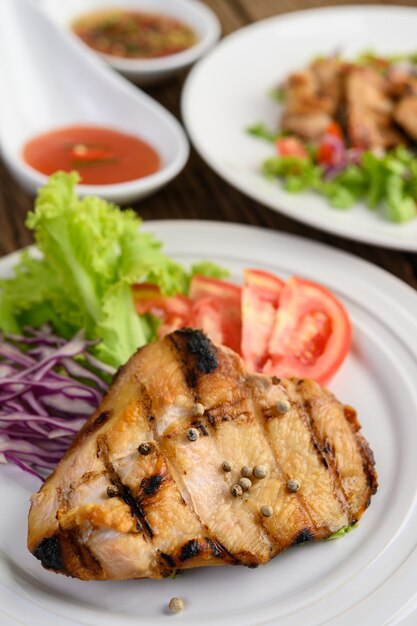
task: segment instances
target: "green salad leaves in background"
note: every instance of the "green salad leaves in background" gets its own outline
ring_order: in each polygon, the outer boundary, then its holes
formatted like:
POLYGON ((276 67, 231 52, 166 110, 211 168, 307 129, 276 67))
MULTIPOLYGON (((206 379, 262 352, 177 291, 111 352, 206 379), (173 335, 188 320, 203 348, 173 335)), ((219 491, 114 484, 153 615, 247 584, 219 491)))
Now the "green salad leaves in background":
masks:
MULTIPOLYGON (((262 165, 262 172, 270 179, 280 179, 285 190, 291 193, 314 191, 324 196, 332 207, 340 209, 348 209, 358 202, 362 200, 371 211, 381 210, 386 218, 392 222, 401 223, 409 221, 417 216, 417 156, 404 146, 399 146, 381 156, 370 151, 363 152, 360 158, 360 164, 351 164, 329 180, 324 176, 324 168, 316 162, 314 149, 310 149, 307 157, 281 156, 277 155, 266 159, 262 165)), ((280 135, 267 129, 262 123, 247 129, 247 133, 273 143, 280 135)))
POLYGON ((161 243, 150 233, 141 230, 141 220, 133 210, 123 210, 97 197, 90 196, 80 199, 75 190, 79 175, 57 172, 39 192, 34 211, 28 214, 26 225, 33 230, 41 257, 36 258, 27 252, 23 253, 12 278, 0 281, 0 328, 7 332, 22 333, 25 326, 39 327, 46 322, 51 322, 57 333, 66 338, 73 336, 80 328, 85 329, 88 338, 100 340, 95 350, 101 359, 117 367, 126 361, 136 349, 156 337, 156 325, 151 316, 137 315, 130 287, 135 283, 146 282, 158 285, 164 294, 187 293, 192 274, 198 272, 209 276, 222 277, 228 273, 209 262, 203 262, 188 271, 163 253, 161 243))

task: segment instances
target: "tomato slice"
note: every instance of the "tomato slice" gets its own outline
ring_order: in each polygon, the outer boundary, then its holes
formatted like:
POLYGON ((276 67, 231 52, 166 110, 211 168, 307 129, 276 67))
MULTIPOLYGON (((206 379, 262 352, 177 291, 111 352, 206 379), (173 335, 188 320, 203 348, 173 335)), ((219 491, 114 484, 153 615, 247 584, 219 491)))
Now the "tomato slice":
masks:
POLYGON ((179 294, 172 296, 166 296, 162 295, 158 286, 144 283, 132 285, 132 292, 135 304, 136 311, 140 314, 150 313, 158 318, 163 322, 158 329, 158 335, 162 336, 179 328, 189 325, 191 318, 191 312, 192 304, 188 297, 179 294))
POLYGON ((343 137, 343 132, 341 126, 336 121, 332 121, 327 128, 325 134, 333 136, 343 140, 344 136, 343 137))
POLYGON ((319 164, 332 167, 336 165, 342 161, 345 155, 345 144, 343 138, 343 133, 340 125, 336 122, 332 122, 328 127, 319 144, 317 150, 317 160, 319 164))
POLYGON ((305 158, 309 155, 303 143, 299 139, 295 137, 290 136, 288 137, 284 137, 277 139, 276 144, 276 148, 279 155, 284 156, 292 156, 301 158, 305 158))
POLYGON ((229 299, 240 305, 241 295, 241 287, 233 283, 219 279, 199 275, 195 275, 192 279, 189 291, 189 297, 194 300, 208 296, 212 296, 224 299, 229 299))
POLYGON ((262 270, 246 269, 244 273, 244 285, 242 295, 242 341, 241 345, 242 355, 249 369, 256 371, 261 371, 268 357, 269 344, 273 330, 280 296, 284 286, 284 282, 273 274, 262 270))
POLYGON ((307 377, 314 379, 322 384, 328 381, 337 370, 348 353, 351 341, 351 324, 345 309, 332 293, 322 286, 293 276, 286 284, 281 294, 273 332, 269 346, 269 357, 263 369, 264 374, 286 377, 293 376, 301 378, 307 377))
POLYGON ((222 308, 220 300, 210 296, 206 296, 194 302, 192 309, 191 325, 204 331, 207 335, 215 344, 223 344, 222 312, 222 308))
POLYGON ((214 343, 224 344, 240 354, 241 350, 241 297, 242 291, 241 287, 227 281, 197 275, 192 278, 189 295, 193 303, 191 318, 192 325, 203 330, 214 343))

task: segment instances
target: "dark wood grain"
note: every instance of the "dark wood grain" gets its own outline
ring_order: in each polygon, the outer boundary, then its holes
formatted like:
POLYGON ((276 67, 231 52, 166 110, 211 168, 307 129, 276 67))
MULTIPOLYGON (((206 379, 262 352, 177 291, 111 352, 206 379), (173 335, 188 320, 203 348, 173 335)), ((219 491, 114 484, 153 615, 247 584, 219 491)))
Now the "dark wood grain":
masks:
MULTIPOLYGON (((394 274, 417 289, 417 255, 404 253, 368 246, 323 233, 270 210, 247 198, 223 181, 192 151, 188 164, 182 173, 166 187, 153 196, 134 207, 144 219, 204 219, 253 224, 300 235, 323 242, 340 249, 346 250, 372 262, 394 274)), ((24 226, 25 216, 32 206, 33 200, 17 184, 0 163, 0 256, 31 243, 31 235, 24 226)), ((300 9, 341 4, 337 1, 309 0, 205 0, 207 4, 216 12, 222 23, 223 34, 227 34, 253 21, 281 13, 300 9)), ((150 89, 149 93, 180 119, 180 96, 185 74, 163 85, 150 89)), ((417 0, 390 3, 417 6, 417 0)), ((389 4, 389 2, 375 2, 368 0, 368 4, 389 4)), ((354 0, 350 4, 361 4, 354 0)))

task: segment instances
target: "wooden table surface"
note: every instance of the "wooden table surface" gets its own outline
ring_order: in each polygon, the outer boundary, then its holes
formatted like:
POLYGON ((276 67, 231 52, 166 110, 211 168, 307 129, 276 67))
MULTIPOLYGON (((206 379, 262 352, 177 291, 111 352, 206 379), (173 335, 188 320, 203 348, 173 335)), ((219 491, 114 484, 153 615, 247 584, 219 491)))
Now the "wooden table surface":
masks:
MULTIPOLYGON (((324 242, 362 257, 384 268, 417 289, 417 255, 387 250, 354 242, 324 233, 283 216, 247 198, 224 182, 192 151, 189 161, 183 172, 176 179, 155 195, 134 207, 145 220, 175 218, 219 220, 244 223, 267 227, 271 229, 293 233, 324 242)), ((338 1, 300 0, 206 0, 206 4, 210 6, 220 18, 224 35, 262 18, 299 9, 344 4, 338 1)), ((0 256, 31 243, 31 235, 24 226, 25 215, 32 205, 33 200, 16 183, 0 163, 0 256)), ((151 89, 149 93, 179 118, 179 101, 185 74, 168 83, 151 89)), ((417 7, 417 0, 405 0, 391 4, 403 4, 417 7)), ((367 4, 390 4, 390 2, 374 2, 367 0, 367 4)), ((351 0, 348 4, 362 4, 351 0)))

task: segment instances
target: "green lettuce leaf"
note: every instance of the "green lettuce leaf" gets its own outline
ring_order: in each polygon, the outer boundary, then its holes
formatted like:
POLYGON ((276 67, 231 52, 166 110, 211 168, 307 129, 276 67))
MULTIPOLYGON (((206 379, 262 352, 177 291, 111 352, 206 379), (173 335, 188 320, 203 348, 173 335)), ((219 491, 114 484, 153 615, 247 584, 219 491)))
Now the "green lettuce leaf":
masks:
POLYGON ((341 538, 353 530, 358 526, 358 522, 354 524, 345 526, 340 529, 325 539, 323 540, 325 541, 329 541, 341 538))
POLYGON ((385 215, 390 221, 400 223, 408 221, 417 216, 417 159, 414 153, 403 146, 399 146, 383 155, 378 155, 370 151, 363 153, 360 165, 350 165, 329 181, 324 180, 322 167, 317 165, 314 150, 310 150, 309 156, 305 158, 290 156, 274 156, 265 160, 262 165, 262 170, 265 176, 271 179, 280 178, 285 189, 293 194, 309 190, 318 192, 326 197, 330 205, 339 209, 348 209, 362 199, 371 210, 383 209, 385 215))
MULTIPOLYGON (((96 350, 100 358, 117 367, 126 361, 136 349, 156 337, 157 322, 148 316, 136 314, 130 286, 138 281, 157 284, 164 294, 187 293, 192 274, 163 253, 161 244, 152 234, 141 230, 141 220, 133 210, 123 210, 97 197, 90 196, 80 199, 75 192, 78 174, 58 172, 50 178, 48 182, 40 191, 33 212, 28 213, 27 226, 33 230, 41 258, 32 258, 27 252, 23 253, 12 278, 0 281, 0 328, 7 332, 21 332, 25 326, 37 326, 50 321, 61 336, 69 337, 81 328, 85 329, 88 338, 100 340, 96 350)), ((199 273, 223 275, 222 269, 210 263, 199 264, 199 273)))

